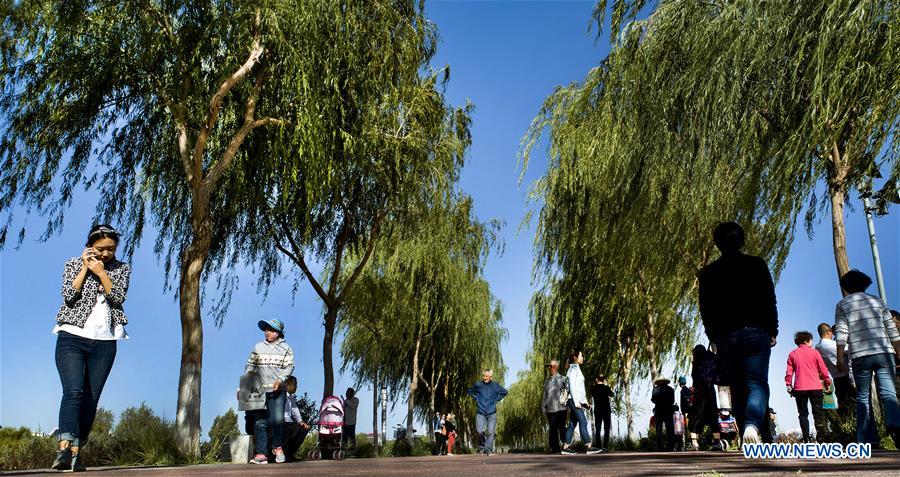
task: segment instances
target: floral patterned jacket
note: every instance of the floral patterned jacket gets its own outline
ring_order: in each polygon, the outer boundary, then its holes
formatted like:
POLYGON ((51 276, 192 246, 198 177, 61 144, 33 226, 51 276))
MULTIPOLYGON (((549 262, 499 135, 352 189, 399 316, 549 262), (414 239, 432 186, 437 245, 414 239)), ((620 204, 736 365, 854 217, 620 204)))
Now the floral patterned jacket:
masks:
POLYGON ((112 283, 111 291, 105 294, 100 279, 89 271, 81 289, 77 290, 71 285, 83 265, 81 257, 73 257, 65 263, 61 290, 63 301, 56 318, 58 324, 68 324, 83 327, 96 303, 98 293, 104 293, 110 312, 109 320, 111 329, 120 324, 124 326, 128 322, 121 304, 126 300, 131 270, 129 265, 114 259, 103 265, 112 283))

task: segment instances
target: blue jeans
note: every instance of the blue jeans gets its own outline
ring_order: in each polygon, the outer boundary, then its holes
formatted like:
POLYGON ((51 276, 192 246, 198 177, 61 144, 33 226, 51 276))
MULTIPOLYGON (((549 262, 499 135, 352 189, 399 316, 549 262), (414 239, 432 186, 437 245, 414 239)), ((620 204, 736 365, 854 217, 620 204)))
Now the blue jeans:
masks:
POLYGON ((497 418, 496 413, 485 415, 478 413, 476 415, 476 430, 480 438, 479 447, 479 451, 488 452, 494 452, 494 440, 497 418))
POLYGON ((747 327, 732 332, 716 341, 717 353, 727 368, 727 374, 731 378, 732 408, 737 422, 742 431, 750 424, 760 431, 763 427, 769 400, 768 372, 771 349, 770 344, 770 337, 763 329, 747 327))
POLYGON ((266 392, 266 410, 260 410, 248 411, 254 424, 255 444, 256 454, 267 455, 269 448, 268 433, 271 427, 272 435, 271 449, 282 447, 283 443, 284 417, 286 398, 284 391, 266 392))
POLYGON ((591 444, 592 442, 587 420, 583 408, 575 408, 574 401, 570 398, 567 404, 570 410, 569 417, 570 421, 566 431, 566 444, 571 444, 574 437, 574 431, 576 424, 578 425, 582 442, 586 444, 591 444))
POLYGON ((55 353, 55 359, 62 386, 62 396, 59 414, 59 440, 71 441, 73 446, 82 446, 86 443, 94 422, 100 396, 114 362, 117 350, 117 341, 93 340, 59 331, 55 353))
POLYGON ((900 411, 894 383, 895 363, 894 355, 889 352, 852 359, 852 367, 857 393, 857 442, 862 443, 869 442, 874 434, 875 423, 872 418, 870 398, 871 382, 874 374, 879 399, 882 404, 884 411, 885 424, 888 429, 895 428, 900 428, 900 411))

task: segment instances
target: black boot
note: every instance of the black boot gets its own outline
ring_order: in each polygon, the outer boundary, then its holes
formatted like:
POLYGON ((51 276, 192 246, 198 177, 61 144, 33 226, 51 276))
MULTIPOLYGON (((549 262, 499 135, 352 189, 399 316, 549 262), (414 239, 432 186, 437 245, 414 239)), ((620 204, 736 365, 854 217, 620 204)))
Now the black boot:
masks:
POLYGON ((74 454, 72 455, 71 472, 83 472, 87 470, 80 455, 80 454, 74 454))
POLYGON ((52 465, 51 464, 51 469, 56 470, 70 470, 71 468, 72 455, 70 447, 65 448, 57 451, 56 456, 52 465))

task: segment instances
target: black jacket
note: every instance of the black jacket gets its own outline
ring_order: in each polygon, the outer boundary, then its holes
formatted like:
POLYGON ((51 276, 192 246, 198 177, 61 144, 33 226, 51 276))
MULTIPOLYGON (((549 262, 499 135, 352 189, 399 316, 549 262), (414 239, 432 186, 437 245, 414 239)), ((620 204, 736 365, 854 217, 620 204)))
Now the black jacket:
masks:
POLYGON ((778 320, 773 280, 766 262, 761 258, 740 253, 735 255, 725 255, 703 268, 699 274, 699 305, 701 316, 706 333, 710 341, 714 342, 731 332, 746 327, 761 328, 771 336, 776 337, 778 333, 778 320))
POLYGON ((654 387, 651 400, 655 405, 654 410, 654 414, 669 415, 673 413, 675 402, 675 397, 674 390, 667 384, 662 384, 662 383, 654 387))

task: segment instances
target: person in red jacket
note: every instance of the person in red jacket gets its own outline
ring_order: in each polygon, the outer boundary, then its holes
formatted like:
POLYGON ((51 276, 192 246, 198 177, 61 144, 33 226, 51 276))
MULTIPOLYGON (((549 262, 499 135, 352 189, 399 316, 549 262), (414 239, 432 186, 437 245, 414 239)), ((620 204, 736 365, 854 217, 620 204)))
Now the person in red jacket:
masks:
POLYGON ((797 348, 788 355, 785 379, 787 392, 795 398, 799 414, 799 419, 804 441, 811 442, 808 419, 809 411, 809 403, 811 403, 815 429, 819 438, 824 437, 826 421, 822 406, 823 398, 823 382, 825 388, 830 388, 831 382, 827 369, 820 353, 811 347, 813 335, 807 331, 796 332, 794 340, 797 348))

